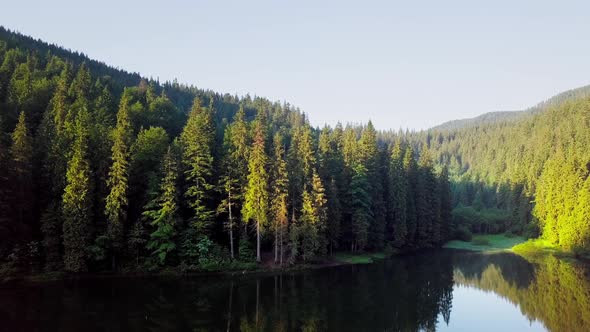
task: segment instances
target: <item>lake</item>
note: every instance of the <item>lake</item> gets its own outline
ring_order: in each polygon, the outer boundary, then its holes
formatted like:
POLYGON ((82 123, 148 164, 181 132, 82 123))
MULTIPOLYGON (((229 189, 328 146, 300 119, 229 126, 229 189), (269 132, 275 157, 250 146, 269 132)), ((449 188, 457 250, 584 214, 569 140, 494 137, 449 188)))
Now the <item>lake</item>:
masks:
POLYGON ((550 257, 539 258, 531 262, 511 253, 475 253, 446 249, 394 258, 367 265, 341 266, 298 272, 277 274, 172 278, 100 278, 43 283, 0 289, 0 331, 293 331, 574 331, 590 331, 590 274, 587 266, 563 261, 550 257))

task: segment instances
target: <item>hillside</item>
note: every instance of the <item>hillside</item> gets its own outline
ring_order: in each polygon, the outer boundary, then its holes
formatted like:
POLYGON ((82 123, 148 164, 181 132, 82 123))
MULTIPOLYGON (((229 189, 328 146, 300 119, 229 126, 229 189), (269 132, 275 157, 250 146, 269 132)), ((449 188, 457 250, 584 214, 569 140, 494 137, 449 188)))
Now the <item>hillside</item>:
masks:
POLYGON ((492 125, 500 123, 511 123, 560 105, 568 101, 573 101, 584 98, 590 97, 590 85, 565 91, 558 94, 525 110, 519 111, 501 111, 485 113, 476 117, 449 121, 431 128, 428 130, 435 131, 449 131, 484 125, 492 125))
POLYGON ((446 170, 436 171, 428 154, 419 154, 401 142, 392 149, 379 143, 374 125, 312 128, 302 112, 288 104, 260 98, 230 96, 174 82, 161 83, 116 69, 77 53, 2 29, 0 40, 0 275, 49 271, 86 272, 105 271, 213 271, 251 268, 256 266, 285 267, 296 264, 322 261, 335 250, 399 252, 438 247, 452 237, 450 184, 446 170))
POLYGON ((494 124, 502 122, 511 122, 516 121, 528 115, 530 112, 522 111, 500 111, 494 112, 485 113, 476 117, 472 118, 453 120, 444 123, 431 128, 430 130, 435 131, 446 131, 462 129, 469 127, 484 125, 489 124, 494 124))
POLYGON ((454 218, 456 223, 465 225, 475 232, 497 232, 507 231, 534 236, 540 234, 553 245, 557 245, 569 250, 587 250, 590 237, 590 215, 588 211, 590 192, 590 156, 588 147, 590 143, 590 88, 586 86, 562 93, 526 111, 528 115, 512 121, 482 121, 478 125, 449 130, 433 130, 409 134, 406 138, 418 149, 427 149, 439 164, 449 166, 452 179, 455 202, 454 218), (502 211, 508 212, 508 218, 502 211))

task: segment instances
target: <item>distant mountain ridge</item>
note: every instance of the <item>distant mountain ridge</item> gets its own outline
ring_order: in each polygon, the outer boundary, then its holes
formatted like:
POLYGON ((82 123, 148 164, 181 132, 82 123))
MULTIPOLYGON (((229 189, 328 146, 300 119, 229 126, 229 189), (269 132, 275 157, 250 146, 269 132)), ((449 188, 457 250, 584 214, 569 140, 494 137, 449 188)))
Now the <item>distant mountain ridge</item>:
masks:
POLYGON ((528 116, 536 114, 569 101, 590 97, 590 85, 568 90, 560 93, 536 105, 525 110, 515 111, 500 111, 490 112, 471 118, 461 119, 448 121, 428 129, 435 131, 440 131, 457 130, 470 127, 506 122, 512 122, 517 121, 528 116))

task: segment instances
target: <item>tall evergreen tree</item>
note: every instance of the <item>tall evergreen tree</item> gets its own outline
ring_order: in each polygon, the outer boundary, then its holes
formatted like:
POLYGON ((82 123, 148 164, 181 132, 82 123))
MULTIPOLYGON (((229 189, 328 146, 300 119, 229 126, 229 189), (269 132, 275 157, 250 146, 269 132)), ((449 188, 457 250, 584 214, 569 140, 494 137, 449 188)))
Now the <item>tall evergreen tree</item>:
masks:
POLYGON ((274 154, 272 178, 272 189, 271 210, 273 220, 273 224, 275 236, 275 263, 283 264, 285 237, 288 227, 288 183, 287 164, 285 158, 285 151, 283 138, 278 132, 274 137, 273 141, 274 145, 274 154))
MULTIPOLYGON (((213 212, 207 205, 210 191, 213 187, 211 176, 213 171, 213 162, 212 149, 214 137, 213 116, 214 110, 202 107, 200 99, 197 96, 194 100, 189 117, 180 138, 182 146, 183 156, 182 160, 184 167, 184 174, 187 187, 185 194, 189 205, 193 210, 193 216, 191 219, 192 236, 202 235, 210 226, 213 212)), ((196 239, 188 239, 192 241, 196 239)))
POLYGON ((336 180, 332 177, 330 181, 329 189, 327 195, 327 219, 328 223, 327 228, 327 238, 329 250, 330 255, 332 255, 334 249, 337 249, 340 238, 341 233, 341 229, 342 209, 339 197, 339 189, 336 180))
POLYGON ((111 242, 114 251, 112 257, 112 266, 115 270, 116 259, 124 245, 124 229, 127 217, 128 196, 129 160, 129 148, 131 144, 131 125, 129 115, 129 102, 126 94, 124 91, 117 116, 117 125, 114 132, 114 144, 112 147, 112 163, 109 173, 109 177, 107 181, 110 191, 106 199, 105 212, 108 222, 108 236, 111 242))
POLYGON ((254 128, 254 136, 253 145, 250 154, 248 168, 249 172, 248 177, 248 183, 246 187, 244 203, 242 210, 242 218, 246 223, 253 219, 256 224, 256 258, 257 262, 261 262, 260 242, 262 227, 266 225, 268 214, 268 202, 269 196, 268 189, 267 156, 265 150, 265 138, 264 125, 260 117, 256 122, 254 128))
POLYGON ((17 125, 12 135, 12 141, 11 152, 14 187, 13 191, 15 194, 14 209, 15 213, 14 217, 17 222, 17 227, 19 230, 19 236, 22 240, 26 239, 27 231, 31 225, 32 211, 34 204, 33 199, 33 189, 32 166, 33 150, 31 137, 28 131, 24 112, 20 112, 17 125))
POLYGON ((76 272, 82 272, 87 269, 86 260, 86 251, 90 236, 89 224, 92 217, 92 195, 93 185, 91 181, 91 170, 88 161, 88 140, 89 116, 87 110, 83 108, 78 113, 76 120, 76 133, 72 156, 68 163, 68 168, 66 176, 67 184, 64 191, 62 205, 64 219, 63 228, 64 260, 64 266, 67 271, 76 272))
POLYGON ((447 241, 451 239, 452 231, 451 225, 452 219, 452 195, 451 188, 449 180, 448 168, 444 166, 439 177, 439 187, 438 191, 440 196, 440 234, 441 242, 447 241))
POLYGON ((404 151, 401 142, 398 141, 393 147, 390 160, 389 193, 389 225, 388 229, 395 248, 400 248, 405 245, 406 239, 408 233, 407 220, 407 186, 408 188, 407 178, 404 169, 404 151))
MULTIPOLYGON (((10 215, 10 208, 11 206, 9 196, 10 196, 9 173, 9 158, 3 136, 0 134, 0 238, 4 241, 0 244, 0 252, 7 255, 9 250, 12 249, 15 238, 13 235, 13 219, 10 215)), ((2 119, 0 116, 0 133, 3 126, 2 119)))
POLYGON ((428 150, 423 150, 420 156, 418 168, 419 174, 417 178, 416 191, 415 195, 416 199, 417 231, 417 243, 419 247, 426 247, 437 241, 437 236, 433 230, 435 222, 435 208, 434 193, 436 189, 436 185, 434 175, 432 171, 432 166, 428 150))
POLYGON ((407 147, 405 151, 403 164, 405 173, 407 179, 406 196, 406 220, 407 230, 406 245, 411 246, 415 246, 416 244, 417 220, 416 203, 417 179, 418 175, 417 165, 413 153, 414 155, 412 147, 407 147))
POLYGON ((178 200, 177 183, 178 169, 176 159, 171 147, 169 147, 162 164, 162 179, 158 196, 147 205, 143 215, 150 223, 154 228, 146 247, 151 253, 152 257, 156 258, 159 265, 164 265, 169 256, 176 248, 176 243, 175 238, 177 234, 178 208, 178 200))
POLYGON ((234 230, 242 201, 247 179, 248 169, 248 153, 249 155, 248 138, 249 135, 247 125, 244 119, 245 114, 242 105, 234 118, 234 122, 227 127, 224 134, 222 170, 222 174, 220 178, 220 190, 224 197, 221 201, 218 207, 218 213, 223 213, 227 212, 228 219, 225 225, 229 235, 230 249, 230 256, 235 259, 234 241, 235 243, 234 230))
POLYGON ((353 168, 353 174, 350 188, 352 200, 352 224, 353 236, 352 251, 362 251, 368 243, 369 229, 369 223, 372 218, 371 211, 370 185, 367 176, 367 171, 365 167, 362 163, 358 163, 353 168))

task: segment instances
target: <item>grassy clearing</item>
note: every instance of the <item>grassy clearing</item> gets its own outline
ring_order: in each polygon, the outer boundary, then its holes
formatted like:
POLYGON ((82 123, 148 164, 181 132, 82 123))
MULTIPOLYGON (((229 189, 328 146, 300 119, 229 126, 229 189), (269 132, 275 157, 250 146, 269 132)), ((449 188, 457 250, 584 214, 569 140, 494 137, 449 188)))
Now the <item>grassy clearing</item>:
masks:
POLYGON ((516 245, 525 242, 524 237, 514 236, 509 237, 503 234, 486 234, 484 235, 474 235, 470 242, 457 240, 450 241, 443 246, 445 248, 459 249, 475 251, 494 251, 509 250, 516 245))
POLYGON ((341 252, 334 255, 334 260, 338 262, 349 264, 368 264, 372 263, 376 260, 380 260, 385 259, 386 255, 383 253, 358 253, 360 254, 345 253, 341 252))
POLYGON ((580 251, 567 251, 560 247, 551 243, 544 239, 532 239, 517 245, 512 248, 515 253, 528 258, 537 258, 544 255, 551 255, 565 260, 576 259, 590 260, 590 252, 580 251))

